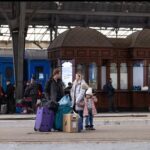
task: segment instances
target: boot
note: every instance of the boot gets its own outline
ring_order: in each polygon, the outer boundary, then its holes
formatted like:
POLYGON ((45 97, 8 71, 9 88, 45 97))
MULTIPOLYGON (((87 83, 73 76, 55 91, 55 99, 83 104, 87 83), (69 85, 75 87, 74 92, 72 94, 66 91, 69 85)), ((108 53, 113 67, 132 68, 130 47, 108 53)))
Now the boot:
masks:
POLYGON ((89 125, 89 130, 96 130, 92 124, 90 127, 89 125))
POLYGON ((89 125, 86 125, 85 128, 85 130, 89 130, 89 125))

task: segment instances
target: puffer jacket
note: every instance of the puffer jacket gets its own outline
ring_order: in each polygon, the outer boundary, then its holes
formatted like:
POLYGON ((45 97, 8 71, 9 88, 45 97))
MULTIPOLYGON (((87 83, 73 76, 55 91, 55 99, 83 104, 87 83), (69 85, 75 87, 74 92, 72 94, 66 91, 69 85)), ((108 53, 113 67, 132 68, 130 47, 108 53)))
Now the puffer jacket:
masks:
MULTIPOLYGON (((73 85, 71 89, 71 95, 70 93, 72 100, 72 108, 74 105, 75 104, 83 100, 84 100, 86 90, 88 87, 88 86, 84 80, 81 80, 77 82, 76 79, 73 83, 73 85)), ((78 105, 75 105, 75 109, 78 110, 76 111, 83 110, 83 107, 79 107, 78 105)))
MULTIPOLYGON (((97 97, 96 96, 92 96, 91 101, 92 99, 92 114, 93 116, 97 114, 96 105, 95 107, 95 102, 97 102, 97 97)), ((88 99, 86 98, 84 98, 85 106, 84 107, 83 116, 88 116, 89 112, 88 111, 88 101, 87 103, 88 99)))

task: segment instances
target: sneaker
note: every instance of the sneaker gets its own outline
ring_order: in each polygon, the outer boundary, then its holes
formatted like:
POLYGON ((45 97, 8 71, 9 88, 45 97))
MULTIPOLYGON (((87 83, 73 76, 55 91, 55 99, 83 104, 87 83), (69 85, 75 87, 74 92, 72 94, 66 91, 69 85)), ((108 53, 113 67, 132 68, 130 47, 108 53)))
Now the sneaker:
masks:
POLYGON ((51 131, 52 132, 54 132, 56 130, 52 128, 51 131))

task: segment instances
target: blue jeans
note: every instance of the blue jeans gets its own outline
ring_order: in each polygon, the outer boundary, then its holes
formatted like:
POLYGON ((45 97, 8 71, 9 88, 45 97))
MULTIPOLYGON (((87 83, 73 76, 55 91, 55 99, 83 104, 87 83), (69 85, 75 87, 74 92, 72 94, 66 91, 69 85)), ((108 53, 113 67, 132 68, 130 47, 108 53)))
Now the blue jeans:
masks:
POLYGON ((85 126, 87 127, 88 126, 93 127, 93 120, 92 109, 88 110, 89 112, 88 111, 88 116, 85 117, 85 126))
POLYGON ((81 118, 82 120, 82 131, 83 129, 83 110, 78 110, 77 112, 81 118))

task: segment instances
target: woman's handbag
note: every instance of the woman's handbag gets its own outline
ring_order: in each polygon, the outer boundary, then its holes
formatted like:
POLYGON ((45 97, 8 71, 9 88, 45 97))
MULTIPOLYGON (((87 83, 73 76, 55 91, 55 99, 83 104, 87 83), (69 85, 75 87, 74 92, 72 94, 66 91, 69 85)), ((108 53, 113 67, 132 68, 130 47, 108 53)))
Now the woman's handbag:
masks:
POLYGON ((32 97, 26 97, 25 96, 24 101, 28 102, 32 102, 32 97))
POLYGON ((78 102, 77 105, 79 107, 84 107, 85 103, 84 100, 82 100, 78 102))
POLYGON ((44 102, 44 106, 48 107, 49 109, 55 112, 58 110, 59 104, 59 103, 53 100, 51 100, 47 101, 45 104, 44 102))

